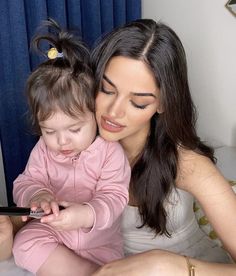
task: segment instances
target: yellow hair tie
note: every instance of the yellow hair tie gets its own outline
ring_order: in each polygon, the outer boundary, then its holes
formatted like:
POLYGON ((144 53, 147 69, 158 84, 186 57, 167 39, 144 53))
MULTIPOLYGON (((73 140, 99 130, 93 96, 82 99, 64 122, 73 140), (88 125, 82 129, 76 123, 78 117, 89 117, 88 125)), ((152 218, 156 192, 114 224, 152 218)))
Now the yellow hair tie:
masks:
POLYGON ((50 48, 47 54, 48 58, 50 59, 61 58, 63 57, 63 53, 58 52, 58 50, 54 47, 52 48, 50 48))

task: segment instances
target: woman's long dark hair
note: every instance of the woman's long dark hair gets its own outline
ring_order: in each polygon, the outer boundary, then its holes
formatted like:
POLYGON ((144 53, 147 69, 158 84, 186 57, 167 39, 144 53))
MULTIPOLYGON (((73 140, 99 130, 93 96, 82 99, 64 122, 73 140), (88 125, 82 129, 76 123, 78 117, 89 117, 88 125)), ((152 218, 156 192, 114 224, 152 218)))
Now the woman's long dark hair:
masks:
POLYGON ((151 120, 150 132, 143 150, 132 169, 132 175, 130 187, 131 192, 137 202, 142 221, 141 227, 146 225, 155 231, 156 234, 163 234, 170 235, 166 227, 167 217, 166 211, 164 207, 164 203, 171 190, 175 187, 175 182, 177 174, 178 152, 178 146, 195 151, 210 158, 214 162, 213 150, 202 143, 196 133, 195 125, 196 121, 196 111, 191 97, 188 83, 186 57, 183 46, 174 31, 164 24, 148 19, 140 19, 117 29, 108 34, 102 40, 95 48, 92 54, 92 65, 95 75, 95 91, 98 91, 107 64, 112 57, 117 56, 123 56, 142 61, 146 63, 152 71, 156 80, 157 87, 160 89, 161 105, 164 113, 154 115, 151 120))

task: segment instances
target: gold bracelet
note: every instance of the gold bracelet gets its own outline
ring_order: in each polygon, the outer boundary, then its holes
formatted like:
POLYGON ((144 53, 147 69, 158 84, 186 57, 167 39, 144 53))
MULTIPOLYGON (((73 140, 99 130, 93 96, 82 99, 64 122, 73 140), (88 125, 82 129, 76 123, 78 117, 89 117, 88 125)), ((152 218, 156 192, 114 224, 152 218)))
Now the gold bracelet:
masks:
POLYGON ((192 264, 191 263, 188 257, 186 256, 184 256, 186 260, 188 268, 189 276, 195 276, 195 266, 192 264))

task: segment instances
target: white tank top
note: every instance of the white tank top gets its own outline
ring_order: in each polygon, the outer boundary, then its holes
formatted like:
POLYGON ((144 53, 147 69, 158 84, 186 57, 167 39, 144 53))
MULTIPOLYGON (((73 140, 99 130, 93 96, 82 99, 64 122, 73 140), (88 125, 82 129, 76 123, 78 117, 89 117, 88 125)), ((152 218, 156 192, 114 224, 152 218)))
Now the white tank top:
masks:
POLYGON ((193 209, 193 198, 191 194, 179 189, 173 189, 165 206, 167 213, 167 229, 171 236, 170 238, 165 235, 157 235, 147 227, 136 228, 141 225, 141 219, 137 207, 127 206, 123 214, 122 227, 125 255, 134 254, 153 249, 162 249, 177 253, 186 255, 209 261, 230 262, 227 254, 220 247, 216 248, 216 244, 211 241, 199 227, 193 209))

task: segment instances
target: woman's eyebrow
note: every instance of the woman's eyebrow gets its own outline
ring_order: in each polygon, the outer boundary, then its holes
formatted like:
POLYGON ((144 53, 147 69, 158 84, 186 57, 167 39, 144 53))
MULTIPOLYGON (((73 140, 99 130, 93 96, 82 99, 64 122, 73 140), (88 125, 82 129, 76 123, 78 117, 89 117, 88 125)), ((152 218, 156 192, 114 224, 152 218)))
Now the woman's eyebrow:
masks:
POLYGON ((140 97, 146 96, 150 96, 156 98, 156 97, 153 93, 147 92, 130 92, 135 96, 142 96, 140 97))
MULTIPOLYGON (((156 98, 155 94, 154 94, 150 92, 132 92, 130 93, 134 96, 147 97, 151 97, 149 96, 156 98)), ((112 86, 116 89, 118 88, 116 86, 104 73, 103 78, 105 81, 106 81, 112 86)))

